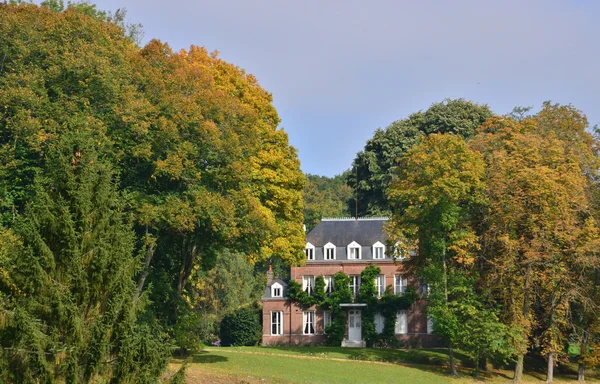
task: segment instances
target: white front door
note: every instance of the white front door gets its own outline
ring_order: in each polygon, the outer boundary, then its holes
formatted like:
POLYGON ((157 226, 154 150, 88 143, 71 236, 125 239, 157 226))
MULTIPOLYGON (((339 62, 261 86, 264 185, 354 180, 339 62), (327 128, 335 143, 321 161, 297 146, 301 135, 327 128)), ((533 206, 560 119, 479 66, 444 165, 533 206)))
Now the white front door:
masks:
POLYGON ((361 333, 361 310, 350 310, 348 318, 348 340, 354 341, 358 341, 362 340, 361 333))

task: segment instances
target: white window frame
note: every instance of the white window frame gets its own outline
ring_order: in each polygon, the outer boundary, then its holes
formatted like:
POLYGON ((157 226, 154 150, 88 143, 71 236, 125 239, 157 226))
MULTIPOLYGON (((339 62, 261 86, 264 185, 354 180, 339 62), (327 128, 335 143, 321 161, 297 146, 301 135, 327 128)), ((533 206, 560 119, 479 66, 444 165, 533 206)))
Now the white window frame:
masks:
POLYGON ((373 259, 377 260, 381 260, 386 258, 385 249, 386 249, 384 244, 379 241, 372 245, 373 259), (377 255, 377 250, 380 250, 380 257, 376 257, 377 255))
POLYGON ((359 294, 361 282, 361 276, 359 275, 349 275, 350 281, 349 287, 352 293, 352 298, 357 298, 359 294))
POLYGON ((380 298, 384 294, 386 287, 386 280, 385 275, 381 274, 378 274, 375 279, 375 283, 377 291, 377 297, 380 298))
POLYGON ((323 246, 323 256, 324 260, 335 260, 336 258, 336 246, 330 242, 329 242, 323 246))
POLYGON ((331 275, 326 275, 324 276, 325 288, 325 292, 328 297, 333 291, 334 289, 334 277, 331 275))
POLYGON ((350 260, 358 260, 362 259, 362 247, 355 241, 354 241, 347 246, 347 259, 350 260))
POLYGON ((323 329, 325 329, 325 327, 330 326, 332 323, 331 311, 329 310, 327 310, 323 312, 323 329))
POLYGON ((303 311, 303 328, 302 326, 303 335, 315 335, 315 311, 303 311))
POLYGON ((283 297, 283 289, 282 285, 277 282, 271 285, 271 297, 275 298, 279 298, 283 297), (277 293, 277 290, 279 290, 279 294, 275 294, 277 293))
POLYGON ((378 311, 375 315, 374 324, 375 322, 375 330, 376 334, 380 334, 383 333, 385 321, 385 317, 379 312, 378 311))
POLYGON ((427 317, 427 334, 431 334, 433 333, 434 323, 432 318, 428 316, 427 317))
POLYGON ((311 243, 307 242, 305 248, 305 254, 307 258, 307 260, 314 260, 315 258, 315 247, 311 243))
POLYGON ((284 330, 284 315, 283 311, 273 311, 272 310, 270 320, 271 318, 271 335, 276 336, 284 335, 283 334, 284 330), (274 330, 275 328, 275 332, 273 332, 274 330))
POLYGON ((402 274, 397 274, 395 275, 394 276, 394 292, 396 295, 400 295, 405 293, 407 288, 408 281, 405 277, 404 279, 402 274))
POLYGON ((308 296, 312 296, 314 294, 315 286, 315 279, 314 275, 305 275, 307 276, 302 276, 302 290, 307 293, 308 296))
POLYGON ((408 332, 408 310, 402 310, 397 312, 395 327, 395 334, 407 334, 408 332))

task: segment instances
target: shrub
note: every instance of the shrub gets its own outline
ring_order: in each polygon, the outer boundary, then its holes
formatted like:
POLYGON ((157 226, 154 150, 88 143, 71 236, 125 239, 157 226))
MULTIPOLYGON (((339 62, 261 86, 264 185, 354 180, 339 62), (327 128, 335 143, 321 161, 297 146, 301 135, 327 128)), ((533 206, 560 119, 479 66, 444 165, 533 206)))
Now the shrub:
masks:
POLYGON ((221 322, 220 331, 221 345, 226 346, 248 346, 257 345, 261 338, 261 327, 259 319, 259 312, 256 308, 246 307, 238 310, 225 316, 221 322))

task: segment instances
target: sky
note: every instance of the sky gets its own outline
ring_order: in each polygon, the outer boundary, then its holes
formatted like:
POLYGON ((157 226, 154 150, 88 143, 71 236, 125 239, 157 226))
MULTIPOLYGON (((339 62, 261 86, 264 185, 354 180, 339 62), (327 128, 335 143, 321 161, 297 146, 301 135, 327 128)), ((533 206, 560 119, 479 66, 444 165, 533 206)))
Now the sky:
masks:
POLYGON ((145 32, 143 44, 154 38, 167 42, 175 49, 187 49, 191 45, 205 46, 209 51, 218 50, 221 57, 256 76, 261 86, 271 93, 291 145, 298 149, 302 171, 331 177, 350 168, 355 157, 375 131, 446 98, 464 98, 488 106, 498 114, 508 113, 516 106, 532 106, 536 111, 546 99, 563 104, 572 104, 587 115, 591 126, 600 123, 600 0, 504 0, 500 1, 464 0, 443 1, 423 0, 201 0, 90 0, 103 10, 126 8, 128 22, 142 24, 145 32))

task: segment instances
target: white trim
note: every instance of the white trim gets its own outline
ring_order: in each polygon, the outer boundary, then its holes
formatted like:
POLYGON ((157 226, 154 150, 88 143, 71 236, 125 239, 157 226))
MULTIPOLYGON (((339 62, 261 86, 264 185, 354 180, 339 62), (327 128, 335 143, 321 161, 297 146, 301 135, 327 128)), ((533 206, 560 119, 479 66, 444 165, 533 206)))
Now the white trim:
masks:
POLYGON ((336 260, 336 246, 330 242, 329 242, 323 246, 323 256, 324 260, 336 260), (328 250, 332 250, 332 258, 328 258, 328 250))
POLYGON ((384 274, 378 274, 375 279, 375 283, 377 291, 377 297, 380 298, 382 297, 385 291, 386 287, 386 278, 384 274))
POLYGON ((385 253, 386 248, 384 244, 379 241, 378 241, 372 245, 372 249, 373 259, 376 260, 382 260, 386 258, 386 251, 385 253), (376 249, 381 249, 381 258, 377 258, 376 255, 376 249))
POLYGON ((326 327, 331 325, 332 323, 331 311, 329 310, 325 310, 323 313, 323 329, 324 331, 326 327))
POLYGON ((303 275, 302 278, 302 290, 306 292, 308 296, 312 296, 314 294, 315 288, 315 276, 313 275, 303 275))
POLYGON ((275 283, 271 285, 271 297, 274 298, 282 298, 283 296, 283 289, 282 285, 277 282, 275 282, 275 283), (279 295, 276 295, 275 292, 276 289, 279 289, 279 295))
POLYGON ((332 275, 324 275, 323 278, 324 278, 325 286, 325 292, 328 297, 333 291, 334 287, 334 276, 332 275))
POLYGON ((315 247, 311 243, 307 242, 305 248, 305 254, 307 258, 307 260, 315 260, 315 247))
POLYGON ((408 285, 408 282, 406 278, 404 278, 402 274, 395 274, 394 277, 394 294, 399 295, 400 295, 405 293, 408 285))
POLYGON ((280 336, 284 334, 284 315, 283 311, 271 311, 270 314, 270 326, 271 336, 280 336), (279 333, 273 333, 273 326, 276 325, 276 332, 278 329, 279 333), (274 314, 278 314, 275 324, 274 321, 273 316, 274 314))
POLYGON ((358 260, 362 259, 362 246, 355 241, 352 241, 351 243, 347 245, 347 259, 350 260, 358 260), (351 250, 353 249, 357 249, 357 253, 358 254, 353 257, 351 257, 351 250))
POLYGON ((408 310, 401 310, 397 312, 395 327, 395 334, 408 334, 408 310))
POLYGON ((304 336, 305 335, 315 335, 316 333, 315 320, 315 311, 303 311, 303 323, 302 328, 304 336))

